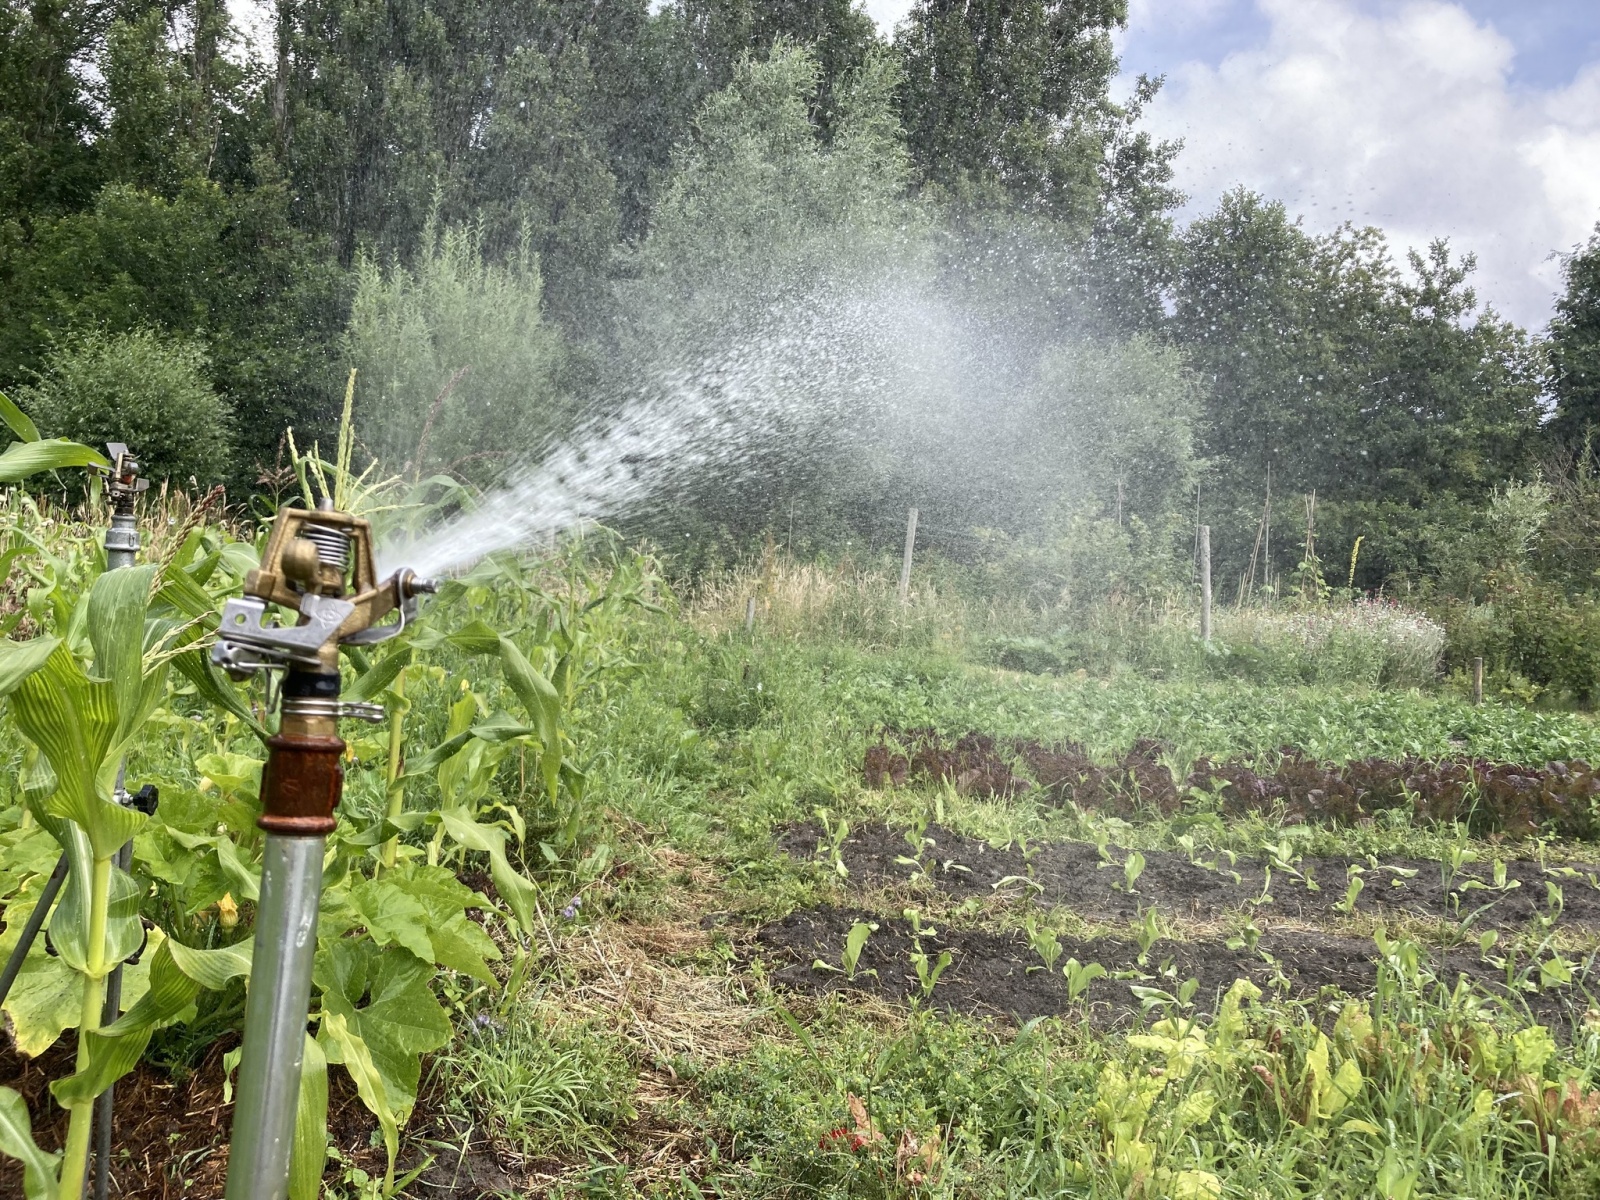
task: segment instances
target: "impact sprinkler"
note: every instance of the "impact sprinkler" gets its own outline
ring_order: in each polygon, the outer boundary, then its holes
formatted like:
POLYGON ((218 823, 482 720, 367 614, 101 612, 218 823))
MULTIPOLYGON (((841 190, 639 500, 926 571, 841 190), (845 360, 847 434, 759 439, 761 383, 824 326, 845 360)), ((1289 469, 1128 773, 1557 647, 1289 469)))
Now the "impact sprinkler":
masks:
POLYGON ((124 443, 107 443, 111 467, 104 471, 106 493, 111 509, 111 522, 104 539, 108 570, 134 566, 140 547, 140 538, 135 515, 135 507, 138 496, 149 488, 149 480, 140 475, 140 464, 124 443))
POLYGON ((258 569, 247 576, 243 595, 224 606, 212 659, 237 680, 259 671, 283 671, 279 731, 271 739, 262 781, 259 826, 266 834, 253 957, 226 1191, 227 1200, 282 1200, 286 1196, 305 1041, 326 837, 333 831, 343 780, 339 719, 382 720, 381 705, 340 701, 339 647, 372 644, 396 636, 415 617, 418 594, 435 592, 438 586, 403 569, 381 583, 376 581, 370 523, 324 504, 316 510, 280 509, 258 569), (269 617, 269 605, 297 615, 290 625, 269 617))

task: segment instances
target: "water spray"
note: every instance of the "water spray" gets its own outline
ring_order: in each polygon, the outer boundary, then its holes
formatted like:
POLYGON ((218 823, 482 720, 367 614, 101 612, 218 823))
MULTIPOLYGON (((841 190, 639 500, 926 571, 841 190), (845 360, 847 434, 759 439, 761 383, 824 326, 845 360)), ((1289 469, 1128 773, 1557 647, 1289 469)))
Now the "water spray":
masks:
POLYGON ((315 510, 280 509, 258 569, 247 575, 242 597, 229 601, 223 611, 212 661, 238 680, 260 671, 282 671, 279 731, 271 738, 261 786, 262 814, 257 824, 266 834, 253 957, 226 1189, 226 1200, 284 1200, 287 1192, 313 968, 325 846, 342 792, 344 743, 336 731, 339 719, 383 720, 381 705, 340 701, 339 647, 375 644, 396 635, 415 618, 418 596, 438 589, 405 568, 380 583, 376 581, 371 527, 367 521, 335 510, 328 504, 315 510), (269 616, 269 605, 297 615, 296 623, 286 625, 269 616))

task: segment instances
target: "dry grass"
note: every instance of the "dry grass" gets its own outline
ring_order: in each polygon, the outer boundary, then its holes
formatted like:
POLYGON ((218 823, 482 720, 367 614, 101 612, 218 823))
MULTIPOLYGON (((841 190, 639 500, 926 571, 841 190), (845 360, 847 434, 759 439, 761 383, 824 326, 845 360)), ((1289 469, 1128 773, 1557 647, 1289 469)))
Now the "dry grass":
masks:
POLYGON ((870 647, 912 643, 939 645, 954 649, 964 644, 974 615, 969 605, 929 579, 915 575, 905 606, 898 599, 898 578, 883 570, 859 565, 847 559, 835 564, 805 563, 777 553, 767 553, 760 562, 735 568, 702 581, 687 605, 686 616, 705 633, 730 634, 744 629, 749 601, 754 598, 756 629, 761 636, 807 640, 843 640, 870 647))

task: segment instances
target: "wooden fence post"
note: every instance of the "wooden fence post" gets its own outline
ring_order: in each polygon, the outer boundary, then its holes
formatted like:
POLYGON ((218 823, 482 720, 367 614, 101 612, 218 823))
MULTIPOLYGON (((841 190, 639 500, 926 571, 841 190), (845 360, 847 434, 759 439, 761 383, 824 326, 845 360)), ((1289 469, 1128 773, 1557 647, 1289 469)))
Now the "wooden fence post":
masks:
POLYGON ((898 598, 902 608, 908 603, 909 589, 918 518, 918 509, 913 507, 909 509, 903 559, 898 591, 898 598))
POLYGON ((1201 579, 1201 600, 1200 631, 1203 642, 1209 644, 1212 636, 1212 587, 1210 531, 1209 525, 1201 525, 1199 529, 1199 548, 1201 579))
POLYGON ((1474 706, 1481 705, 1483 701, 1484 687, 1484 658, 1480 656, 1472 659, 1472 702, 1474 706))
POLYGON ((753 635, 756 615, 756 598, 752 594, 747 600, 745 619, 745 625, 747 634, 753 635))

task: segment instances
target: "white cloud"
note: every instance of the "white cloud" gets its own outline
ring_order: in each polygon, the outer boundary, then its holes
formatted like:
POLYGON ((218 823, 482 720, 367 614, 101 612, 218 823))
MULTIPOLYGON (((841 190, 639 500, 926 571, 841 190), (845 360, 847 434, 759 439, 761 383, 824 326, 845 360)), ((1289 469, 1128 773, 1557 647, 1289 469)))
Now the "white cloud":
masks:
POLYGON ((911 9, 914 0, 865 0, 866 9, 886 34, 892 32, 893 28, 911 9))
MULTIPOLYGON (((1187 142, 1177 162, 1178 182, 1191 196, 1190 214, 1210 208, 1224 190, 1241 183, 1285 202, 1315 229, 1328 229, 1345 219, 1382 226, 1400 249, 1446 235, 1457 249, 1479 255, 1479 294, 1515 320, 1542 326, 1561 279, 1552 255, 1584 239, 1600 217, 1600 63, 1591 66, 1566 88, 1541 93, 1513 87, 1508 80, 1514 49, 1507 39, 1454 4, 1431 0, 1393 4, 1380 13, 1359 10, 1353 0, 1257 0, 1270 31, 1258 46, 1227 55, 1219 64, 1190 63, 1171 69, 1167 87, 1148 114, 1152 131, 1187 142)), ((1153 8, 1204 9, 1209 0, 1157 0, 1138 15, 1147 22, 1153 8)))

